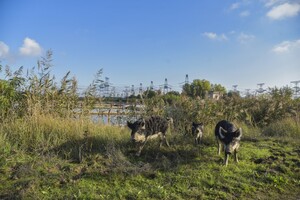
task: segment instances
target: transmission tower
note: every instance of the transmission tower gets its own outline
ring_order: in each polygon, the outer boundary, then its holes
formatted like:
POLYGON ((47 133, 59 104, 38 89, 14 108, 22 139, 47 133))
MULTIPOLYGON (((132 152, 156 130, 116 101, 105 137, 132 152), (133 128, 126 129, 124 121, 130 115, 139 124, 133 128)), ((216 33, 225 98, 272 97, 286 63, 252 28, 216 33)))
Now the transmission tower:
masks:
POLYGON ((237 85, 233 85, 233 92, 236 92, 234 93, 238 92, 237 87, 239 86, 237 85))
POLYGON ((256 92, 261 93, 265 92, 267 90, 263 89, 263 85, 264 87, 265 83, 260 83, 256 85, 260 86, 258 87, 260 88, 256 90, 256 92))
POLYGON ((178 84, 182 87, 185 85, 191 83, 189 82, 189 78, 188 74, 186 74, 185 79, 185 81, 178 84))
POLYGON ((164 94, 165 94, 171 90, 171 85, 168 84, 168 81, 166 77, 165 80, 164 85, 160 85, 163 86, 163 90, 164 94))
POLYGON ((185 84, 189 84, 189 79, 188 74, 186 74, 185 79, 185 84))
POLYGON ((125 90, 123 91, 124 93, 125 98, 127 98, 129 95, 129 86, 125 86, 125 90))
POLYGON ((142 95, 143 91, 142 83, 140 83, 139 92, 140 95, 142 95))
POLYGON ((250 97, 250 89, 246 89, 246 97, 250 97))
POLYGON ((133 84, 131 87, 131 95, 133 95, 134 97, 135 93, 135 89, 133 84))
POLYGON ((296 81, 291 81, 292 84, 295 84, 294 88, 293 86, 294 90, 294 94, 295 98, 296 98, 300 97, 298 95, 299 90, 300 92, 300 87, 299 89, 298 85, 300 82, 300 80, 296 81))
POLYGON ((154 85, 152 80, 150 86, 150 91, 153 91, 154 89, 154 85))

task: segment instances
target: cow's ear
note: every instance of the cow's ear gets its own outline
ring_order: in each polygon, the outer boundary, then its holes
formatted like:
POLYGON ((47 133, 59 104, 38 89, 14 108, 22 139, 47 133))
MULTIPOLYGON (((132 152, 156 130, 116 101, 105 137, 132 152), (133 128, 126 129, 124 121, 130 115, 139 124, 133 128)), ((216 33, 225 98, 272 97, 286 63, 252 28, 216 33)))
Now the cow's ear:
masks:
POLYGON ((234 132, 234 137, 239 138, 242 136, 242 129, 240 128, 234 132))
POLYGON ((220 126, 219 129, 219 135, 221 139, 224 139, 225 137, 222 132, 224 132, 226 135, 227 131, 220 126))
POLYGON ((133 125, 131 122, 127 121, 127 126, 131 129, 132 129, 133 125))
POLYGON ((143 128, 145 128, 145 120, 144 119, 140 122, 140 126, 143 128))

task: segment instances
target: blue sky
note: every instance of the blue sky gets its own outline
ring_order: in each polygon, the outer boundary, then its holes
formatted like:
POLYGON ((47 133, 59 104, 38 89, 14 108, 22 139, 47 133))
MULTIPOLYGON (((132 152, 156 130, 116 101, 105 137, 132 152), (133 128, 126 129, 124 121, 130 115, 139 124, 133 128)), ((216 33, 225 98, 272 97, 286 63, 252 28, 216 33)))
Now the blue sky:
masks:
POLYGON ((150 86, 152 80, 157 87, 163 84, 166 77, 175 90, 180 90, 180 83, 184 82, 187 73, 190 81, 197 79, 204 79, 224 85, 228 90, 232 89, 232 85, 238 85, 237 89, 242 90, 249 89, 253 91, 258 88, 257 83, 265 83, 264 87, 285 86, 292 86, 291 81, 300 80, 300 0, 239 0, 235 1, 225 0, 116 0, 22 0, 0 0, 0 58, 2 65, 8 65, 15 69, 21 66, 28 68, 35 66, 37 61, 50 48, 53 52, 54 66, 53 71, 58 81, 69 70, 78 79, 80 87, 85 87, 90 84, 97 70, 103 68, 103 77, 109 77, 109 82, 119 90, 123 90, 125 86, 135 85, 137 89, 141 82, 144 87, 150 86))

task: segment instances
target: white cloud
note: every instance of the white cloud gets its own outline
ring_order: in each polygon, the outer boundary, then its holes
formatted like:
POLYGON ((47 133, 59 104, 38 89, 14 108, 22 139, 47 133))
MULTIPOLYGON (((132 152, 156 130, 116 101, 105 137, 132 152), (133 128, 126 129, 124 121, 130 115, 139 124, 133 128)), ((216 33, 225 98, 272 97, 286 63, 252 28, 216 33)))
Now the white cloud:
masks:
POLYGON ((300 38, 299 40, 291 41, 284 41, 279 44, 274 46, 272 50, 274 52, 280 54, 289 52, 293 50, 293 49, 300 48, 300 38))
POLYGON ((246 17, 250 15, 250 11, 247 10, 240 13, 241 18, 242 17, 246 17))
POLYGON ((240 7, 240 3, 236 2, 238 3, 234 3, 230 6, 230 10, 235 10, 239 8, 240 7))
POLYGON ((266 7, 271 7, 279 3, 281 3, 285 1, 286 0, 263 0, 263 2, 264 2, 266 7))
POLYGON ((283 19, 288 17, 292 17, 298 15, 300 11, 300 4, 294 3, 295 4, 285 3, 277 6, 274 6, 267 14, 267 15, 270 19, 277 20, 283 19))
POLYGON ((242 33, 240 33, 238 37, 238 41, 242 44, 245 44, 255 39, 255 36, 253 35, 242 33))
POLYGON ((42 49, 38 43, 34 40, 27 37, 26 39, 25 37, 22 47, 19 48, 20 54, 26 56, 37 56, 41 55, 42 51, 42 49))
POLYGON ((221 34, 219 35, 215 33, 211 32, 206 32, 202 34, 204 35, 204 36, 212 40, 224 41, 229 39, 227 37, 225 34, 221 34))
POLYGON ((4 42, 0 41, 0 58, 6 58, 7 57, 9 53, 9 49, 8 44, 7 46, 4 42))

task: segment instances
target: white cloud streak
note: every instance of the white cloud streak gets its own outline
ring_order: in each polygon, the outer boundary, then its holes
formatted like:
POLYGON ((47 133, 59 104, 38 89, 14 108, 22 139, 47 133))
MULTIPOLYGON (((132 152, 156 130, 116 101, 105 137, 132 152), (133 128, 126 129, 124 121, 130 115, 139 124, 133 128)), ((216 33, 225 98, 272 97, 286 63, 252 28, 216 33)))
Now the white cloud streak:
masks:
POLYGON ((263 0, 263 2, 264 2, 266 7, 271 7, 275 5, 280 3, 281 4, 286 0, 263 0))
POLYGON ((295 49, 300 48, 300 38, 299 40, 291 41, 284 41, 279 44, 275 45, 272 50, 274 52, 278 54, 288 53, 289 52, 295 49))
POLYGON ((272 7, 272 9, 267 13, 267 17, 268 17, 273 20, 278 20, 285 19, 285 18, 297 16, 300 12, 300 4, 295 3, 291 4, 289 3, 286 3, 272 7))
POLYGON ((240 33, 237 39, 238 39, 238 41, 242 44, 246 44, 255 39, 255 36, 253 35, 242 33, 240 33))
POLYGON ((250 15, 250 11, 247 10, 240 13, 241 18, 242 17, 248 17, 250 15))
POLYGON ((202 34, 204 35, 204 36, 212 40, 220 41, 224 41, 228 40, 227 36, 225 34, 221 34, 219 35, 215 33, 211 32, 206 32, 202 34))
POLYGON ((9 46, 4 43, 5 42, 0 41, 0 58, 6 58, 8 56, 9 52, 9 46))
POLYGON ((235 10, 239 8, 240 7, 240 3, 236 2, 238 3, 234 3, 230 6, 230 10, 235 10))
POLYGON ((34 40, 27 37, 26 39, 25 37, 22 47, 19 48, 19 51, 21 55, 26 56, 37 56, 41 55, 42 51, 42 49, 40 45, 34 40))

